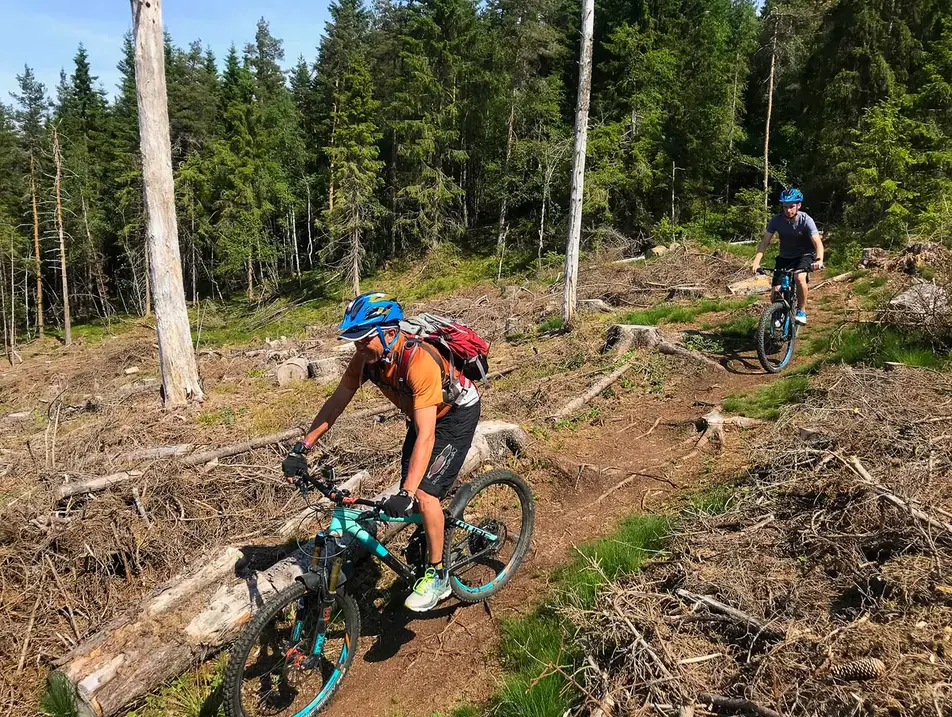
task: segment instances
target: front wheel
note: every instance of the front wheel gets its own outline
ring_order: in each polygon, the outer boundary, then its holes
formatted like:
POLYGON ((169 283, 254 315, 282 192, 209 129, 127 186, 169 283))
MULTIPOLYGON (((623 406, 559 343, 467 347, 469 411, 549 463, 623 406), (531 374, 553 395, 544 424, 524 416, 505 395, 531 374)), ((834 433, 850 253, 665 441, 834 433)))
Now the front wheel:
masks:
POLYGON ((449 523, 446 531, 443 560, 449 571, 451 591, 461 602, 472 603, 482 601, 492 596, 504 586, 522 563, 530 545, 534 521, 534 503, 530 489, 523 479, 508 469, 494 469, 484 473, 461 488, 450 505, 449 514, 495 537, 495 541, 475 531, 449 523))
POLYGON ((360 631, 359 611, 354 598, 338 590, 322 635, 316 631, 321 605, 319 597, 298 581, 275 595, 258 611, 232 646, 223 681, 223 699, 226 717, 309 717, 321 711, 332 699, 352 662, 360 631))
POLYGON ((797 325, 794 319, 794 313, 784 302, 775 302, 764 310, 757 329, 757 354, 762 367, 769 373, 778 373, 789 363, 792 358, 796 341, 797 325))

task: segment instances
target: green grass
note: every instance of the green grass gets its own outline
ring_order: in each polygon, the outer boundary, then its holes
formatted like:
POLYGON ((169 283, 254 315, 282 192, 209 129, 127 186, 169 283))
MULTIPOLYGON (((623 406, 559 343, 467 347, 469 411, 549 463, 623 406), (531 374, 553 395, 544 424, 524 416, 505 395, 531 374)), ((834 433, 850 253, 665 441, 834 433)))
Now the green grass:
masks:
POLYGON ((127 713, 126 717, 223 717, 224 713, 219 688, 222 682, 227 656, 222 656, 214 662, 206 664, 179 677, 160 690, 160 692, 147 698, 144 707, 127 713))
POLYGON ((748 314, 742 314, 734 316, 719 324, 703 324, 702 329, 706 331, 712 331, 718 336, 725 338, 740 339, 752 339, 759 322, 759 316, 748 314))
POLYGON ((669 303, 659 304, 647 309, 630 312, 620 317, 619 322, 625 324, 648 325, 656 325, 668 323, 691 323, 699 316, 708 313, 737 310, 745 307, 757 301, 757 297, 748 297, 740 299, 721 298, 711 299, 704 299, 688 304, 673 304, 669 303))
POLYGON ((50 717, 78 717, 78 712, 75 705, 76 689, 65 676, 60 673, 52 673, 48 682, 47 687, 40 704, 40 714, 50 717))
POLYGON ((802 402, 809 391, 809 376, 805 375, 794 374, 783 377, 745 393, 729 395, 723 401, 723 408, 727 412, 764 420, 776 420, 780 415, 781 406, 802 402))
POLYGON ((537 328, 537 334, 542 334, 559 331, 563 326, 563 318, 557 315, 556 316, 552 316, 540 322, 537 328))
POLYGON ((862 364, 880 368, 887 362, 896 362, 914 366, 938 369, 947 369, 951 363, 949 357, 939 352, 923 338, 909 332, 902 332, 897 328, 885 326, 863 325, 846 328, 834 335, 832 339, 826 336, 817 337, 807 348, 814 353, 827 352, 824 361, 833 363, 862 364))
POLYGON ((503 664, 507 671, 502 687, 483 709, 461 713, 458 717, 474 717, 480 714, 490 714, 496 717, 561 717, 569 707, 572 697, 567 678, 574 670, 577 655, 569 627, 557 613, 559 604, 592 605, 597 589, 608 581, 639 570, 647 559, 658 554, 669 534, 672 522, 669 516, 632 516, 625 520, 608 536, 577 548, 578 554, 571 564, 555 571, 554 594, 550 600, 524 617, 503 621, 500 650, 503 664))
POLYGON ((729 483, 712 486, 697 492, 690 496, 687 502, 688 506, 692 511, 706 515, 718 515, 727 511, 734 499, 737 489, 735 485, 729 483))
POLYGON ((612 534, 589 544, 578 546, 578 556, 571 564, 556 571, 556 578, 560 587, 561 599, 587 608, 593 604, 597 589, 606 582, 639 570, 647 558, 655 556, 662 548, 671 528, 671 517, 656 515, 631 516, 624 520, 612 534))

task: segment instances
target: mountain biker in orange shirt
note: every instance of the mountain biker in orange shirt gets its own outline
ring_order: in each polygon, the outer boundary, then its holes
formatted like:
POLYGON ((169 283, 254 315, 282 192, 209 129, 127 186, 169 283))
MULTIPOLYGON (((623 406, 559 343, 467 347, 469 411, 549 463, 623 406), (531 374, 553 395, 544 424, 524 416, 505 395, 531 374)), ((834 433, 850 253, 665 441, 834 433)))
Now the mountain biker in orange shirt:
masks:
POLYGON ((307 434, 295 445, 282 465, 285 476, 293 476, 307 467, 305 455, 320 437, 330 429, 364 382, 369 380, 407 416, 408 428, 402 451, 401 490, 386 500, 384 511, 394 517, 410 515, 418 507, 422 514, 430 565, 405 601, 406 608, 419 612, 428 611, 450 594, 449 579, 442 563, 444 532, 444 516, 440 501, 454 485, 472 442, 480 415, 480 396, 474 384, 460 374, 447 371, 446 360, 437 349, 421 341, 405 353, 407 338, 398 325, 404 315, 400 304, 372 291, 357 297, 349 304, 339 327, 339 339, 355 342, 356 351, 334 393, 319 410, 307 434), (446 375, 454 375, 458 385, 449 388, 443 384, 446 375))

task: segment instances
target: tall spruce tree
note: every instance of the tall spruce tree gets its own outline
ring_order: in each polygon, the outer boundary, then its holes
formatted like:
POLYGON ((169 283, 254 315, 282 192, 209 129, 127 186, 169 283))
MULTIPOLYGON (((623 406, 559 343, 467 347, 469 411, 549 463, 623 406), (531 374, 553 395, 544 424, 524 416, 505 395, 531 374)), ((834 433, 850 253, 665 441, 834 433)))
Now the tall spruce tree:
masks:
POLYGON ((342 257, 345 272, 354 295, 360 294, 360 277, 365 233, 373 228, 383 209, 375 194, 381 182, 379 175, 384 163, 379 160, 377 143, 381 136, 375 121, 379 103, 374 100, 368 47, 369 17, 359 0, 341 0, 330 6, 331 19, 326 29, 325 42, 336 47, 335 58, 337 77, 324 85, 329 94, 326 99, 332 109, 330 143, 323 149, 329 161, 330 186, 335 189, 335 201, 324 214, 331 241, 324 254, 331 259, 342 257))

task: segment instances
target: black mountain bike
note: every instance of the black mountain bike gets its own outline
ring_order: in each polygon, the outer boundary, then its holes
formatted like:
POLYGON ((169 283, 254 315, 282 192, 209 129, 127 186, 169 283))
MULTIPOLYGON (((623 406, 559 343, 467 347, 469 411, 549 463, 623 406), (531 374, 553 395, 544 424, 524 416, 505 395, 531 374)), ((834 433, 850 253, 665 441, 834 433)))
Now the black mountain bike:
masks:
MULTIPOLYGON (((427 553, 421 513, 393 519, 382 512, 383 503, 351 497, 347 490, 336 487, 333 469, 324 468, 322 482, 303 472, 294 482, 307 499, 309 489, 315 489, 335 505, 328 530, 317 533, 309 568, 290 586, 275 594, 259 609, 232 646, 222 685, 225 713, 229 717, 309 717, 323 710, 335 695, 353 660, 360 634, 359 607, 345 585, 361 557, 368 552, 408 581, 423 575, 427 553), (376 539, 377 522, 411 524, 417 526, 400 559, 376 539)), ((522 478, 508 470, 495 468, 462 485, 445 510, 446 528, 443 561, 448 571, 452 594, 464 603, 482 602, 500 590, 518 569, 529 549, 534 521, 534 505, 531 491, 522 478)))
POLYGON ((774 297, 773 303, 766 307, 761 317, 756 333, 757 355, 762 366, 768 373, 778 373, 788 365, 793 355, 797 337, 798 325, 796 321, 797 303, 795 274, 804 270, 775 270, 759 268, 758 273, 764 275, 772 275, 777 272, 780 276, 780 288, 774 297))

